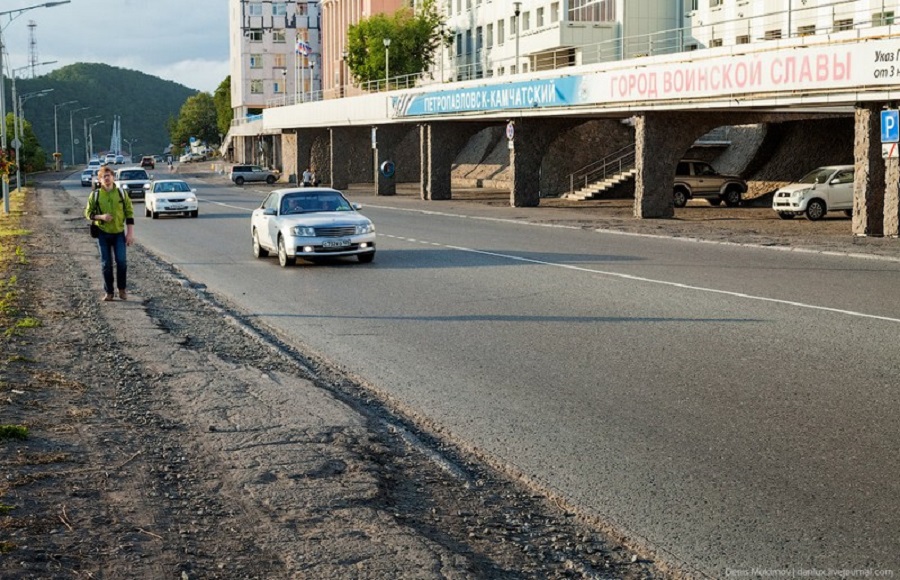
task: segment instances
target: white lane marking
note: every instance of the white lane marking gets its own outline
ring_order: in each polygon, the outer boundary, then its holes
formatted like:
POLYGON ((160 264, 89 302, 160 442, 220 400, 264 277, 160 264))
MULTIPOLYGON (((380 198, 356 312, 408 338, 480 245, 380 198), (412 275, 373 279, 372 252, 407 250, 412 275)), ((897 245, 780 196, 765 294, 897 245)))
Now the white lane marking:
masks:
POLYGON ((380 233, 377 235, 399 240, 426 245, 432 245, 454 250, 546 266, 640 282, 655 284, 696 291, 723 295, 808 309, 841 314, 857 317, 900 323, 900 319, 848 310, 822 306, 799 302, 754 295, 743 293, 643 277, 634 275, 588 268, 581 266, 551 262, 530 258, 458 246, 422 241, 411 238, 380 233))

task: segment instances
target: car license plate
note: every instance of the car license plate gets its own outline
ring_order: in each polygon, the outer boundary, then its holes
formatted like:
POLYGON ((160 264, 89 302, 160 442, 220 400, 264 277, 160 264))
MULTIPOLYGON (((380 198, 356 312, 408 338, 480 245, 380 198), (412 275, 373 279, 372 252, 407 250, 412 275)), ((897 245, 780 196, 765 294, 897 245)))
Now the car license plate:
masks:
POLYGON ((322 246, 326 248, 330 248, 345 247, 350 246, 350 239, 339 239, 337 240, 326 240, 322 242, 322 246))
POLYGON ((187 206, 168 206, 167 210, 175 211, 186 210, 187 208, 187 206))

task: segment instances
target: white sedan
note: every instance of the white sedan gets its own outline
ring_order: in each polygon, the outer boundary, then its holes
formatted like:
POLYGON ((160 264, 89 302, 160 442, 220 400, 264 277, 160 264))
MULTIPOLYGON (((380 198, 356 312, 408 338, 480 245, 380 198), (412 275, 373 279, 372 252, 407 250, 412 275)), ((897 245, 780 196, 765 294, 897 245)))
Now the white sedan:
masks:
POLYGON ((145 206, 145 216, 155 219, 164 214, 177 214, 188 215, 194 218, 198 217, 199 207, 195 189, 193 189, 183 180, 168 179, 152 181, 144 186, 145 196, 144 200, 145 206))
POLYGON ((251 236, 254 257, 261 258, 277 252, 281 267, 293 265, 297 258, 309 259, 344 256, 356 256, 361 263, 371 262, 375 255, 375 229, 373 223, 357 211, 361 206, 357 204, 351 204, 339 191, 328 188, 307 188, 274 189, 265 199, 260 207, 254 210, 251 217, 251 236))

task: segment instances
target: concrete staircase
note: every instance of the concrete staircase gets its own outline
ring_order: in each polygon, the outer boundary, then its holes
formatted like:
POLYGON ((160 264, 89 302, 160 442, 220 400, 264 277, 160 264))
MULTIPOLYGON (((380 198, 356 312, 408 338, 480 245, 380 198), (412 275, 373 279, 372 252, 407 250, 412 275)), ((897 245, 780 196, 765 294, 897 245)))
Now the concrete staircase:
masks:
POLYGON ((583 201, 597 198, 619 185, 634 179, 636 172, 636 168, 632 167, 625 170, 589 184, 573 192, 569 192, 562 195, 564 199, 583 201))

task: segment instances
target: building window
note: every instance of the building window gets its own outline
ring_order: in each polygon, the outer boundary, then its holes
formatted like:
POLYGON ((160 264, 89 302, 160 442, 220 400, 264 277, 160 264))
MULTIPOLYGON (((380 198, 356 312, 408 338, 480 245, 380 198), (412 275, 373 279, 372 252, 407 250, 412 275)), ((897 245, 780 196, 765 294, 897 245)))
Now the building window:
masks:
POLYGON ((247 12, 248 16, 263 16, 263 7, 261 3, 250 3, 247 7, 247 12))
POLYGON ((537 9, 536 16, 536 28, 540 28, 544 26, 544 9, 545 8, 541 7, 537 9))
POLYGON ((750 36, 748 35, 740 35, 736 37, 736 44, 749 44, 750 42, 750 36))
POLYGON ((842 19, 834 21, 834 32, 849 30, 853 29, 853 19, 842 19))
POLYGON ((797 32, 798 36, 808 36, 815 35, 816 31, 816 25, 805 25, 798 27, 797 32))
POLYGON ((273 54, 273 68, 286 68, 286 58, 285 54, 273 54))
POLYGON ((456 38, 456 55, 458 58, 462 56, 463 52, 463 48, 462 35, 457 33, 456 38))
POLYGON ((685 44, 685 51, 689 51, 688 52, 697 50, 699 48, 698 44, 695 43, 685 44))
POLYGON ((723 0, 710 0, 710 8, 720 6, 723 4, 723 0))
POLYGON ((493 23, 487 25, 486 48, 493 48, 493 33, 494 27, 493 23))
POLYGON ((550 22, 555 23, 559 21, 559 2, 553 2, 551 5, 550 22))
POLYGON ((873 26, 878 26, 893 25, 894 23, 895 16, 893 11, 886 12, 882 12, 873 14, 872 20, 873 26))
POLYGON ((262 42, 263 34, 262 30, 252 29, 248 31, 247 35, 250 42, 262 42))
POLYGON ((264 90, 263 89, 263 80, 250 80, 250 90, 251 94, 263 94, 264 90))
POLYGON ((262 68, 263 64, 263 59, 261 54, 250 54, 250 69, 257 69, 262 68))
POLYGON ((764 40, 774 40, 782 38, 782 33, 781 29, 775 29, 769 30, 764 32, 764 40))
POLYGON ((286 10, 286 2, 273 2, 272 7, 272 12, 273 16, 285 16, 287 11, 286 10))
POLYGON ((723 46, 723 41, 720 37, 719 39, 711 39, 710 42, 709 46, 710 48, 719 47, 723 46))
POLYGON ((604 22, 615 21, 615 0, 571 0, 569 7, 569 21, 576 22, 604 22))
POLYGON ((273 82, 273 92, 277 94, 280 94, 285 92, 284 84, 281 82, 277 80, 273 82))
POLYGON ((306 2, 299 2, 296 4, 295 11, 296 15, 301 16, 306 16, 309 14, 308 5, 306 2))
POLYGON ((283 30, 273 30, 273 43, 286 43, 285 31, 283 30))
POLYGON ((505 20, 501 20, 497 22, 497 45, 504 45, 505 29, 505 20))
POLYGON ((530 12, 526 12, 522 13, 522 31, 526 31, 530 30, 530 12))

